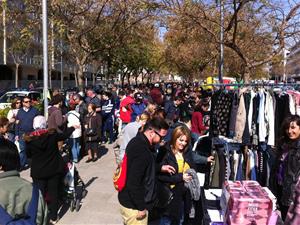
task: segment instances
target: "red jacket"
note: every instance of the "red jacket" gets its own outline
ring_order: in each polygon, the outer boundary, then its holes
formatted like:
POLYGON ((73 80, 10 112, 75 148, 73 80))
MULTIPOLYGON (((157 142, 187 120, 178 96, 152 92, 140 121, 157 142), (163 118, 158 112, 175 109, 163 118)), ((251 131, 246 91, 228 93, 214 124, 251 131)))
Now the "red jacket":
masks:
POLYGON ((133 98, 130 96, 128 96, 120 102, 120 119, 121 119, 123 123, 130 123, 131 121, 131 115, 133 111, 131 107, 131 105, 135 102, 133 98))
POLYGON ((192 126, 192 132, 199 134, 199 135, 203 135, 204 131, 208 130, 206 129, 208 128, 204 125, 203 120, 203 116, 201 112, 193 112, 192 117, 192 122, 191 120, 192 126))

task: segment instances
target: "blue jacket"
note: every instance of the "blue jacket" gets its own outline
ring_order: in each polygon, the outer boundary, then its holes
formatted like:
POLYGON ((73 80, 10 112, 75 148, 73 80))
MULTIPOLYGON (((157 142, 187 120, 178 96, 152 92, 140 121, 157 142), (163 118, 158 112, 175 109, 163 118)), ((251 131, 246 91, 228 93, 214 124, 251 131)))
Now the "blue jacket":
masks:
POLYGON ((19 136, 23 134, 28 132, 32 132, 34 130, 33 127, 33 118, 40 114, 38 110, 36 108, 32 107, 31 107, 28 112, 24 111, 24 109, 22 108, 20 108, 16 116, 16 120, 19 122, 16 125, 16 136, 19 136))
POLYGON ((143 103, 139 104, 132 104, 131 108, 132 108, 133 111, 131 115, 131 122, 135 122, 137 117, 138 116, 142 114, 145 110, 146 109, 146 105, 143 103))
POLYGON ((170 100, 165 103, 164 108, 166 115, 166 119, 173 121, 177 121, 179 117, 179 107, 176 107, 173 101, 170 100))

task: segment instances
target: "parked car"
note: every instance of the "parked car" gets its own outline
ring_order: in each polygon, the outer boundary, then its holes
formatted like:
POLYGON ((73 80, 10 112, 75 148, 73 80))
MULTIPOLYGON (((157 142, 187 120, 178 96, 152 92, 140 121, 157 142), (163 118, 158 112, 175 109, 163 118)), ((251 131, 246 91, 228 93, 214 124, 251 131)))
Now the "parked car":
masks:
POLYGON ((18 97, 22 99, 26 96, 29 96, 32 100, 37 102, 42 99, 42 93, 41 93, 37 91, 28 91, 20 90, 17 90, 13 91, 9 91, 4 94, 0 97, 0 110, 11 106, 11 102, 17 97, 18 97))

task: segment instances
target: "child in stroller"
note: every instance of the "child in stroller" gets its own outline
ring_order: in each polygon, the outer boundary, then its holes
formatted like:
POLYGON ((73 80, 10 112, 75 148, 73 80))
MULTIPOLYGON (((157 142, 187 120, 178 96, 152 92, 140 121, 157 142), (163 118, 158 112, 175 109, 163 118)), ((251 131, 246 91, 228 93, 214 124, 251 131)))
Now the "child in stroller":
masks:
POLYGON ((63 144, 63 157, 66 163, 66 174, 64 178, 64 180, 65 190, 64 190, 67 203, 69 203, 71 212, 72 210, 73 212, 75 208, 77 212, 78 212, 81 206, 81 201, 87 194, 87 190, 85 189, 85 185, 81 178, 80 177, 77 169, 74 162, 72 162, 71 152, 70 148, 67 144, 63 144))

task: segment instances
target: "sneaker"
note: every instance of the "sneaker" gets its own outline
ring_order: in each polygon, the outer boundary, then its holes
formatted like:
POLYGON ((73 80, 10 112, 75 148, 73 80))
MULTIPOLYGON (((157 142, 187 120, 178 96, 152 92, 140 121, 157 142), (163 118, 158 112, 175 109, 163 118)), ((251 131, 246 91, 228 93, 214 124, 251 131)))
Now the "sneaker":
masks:
POLYGON ((58 223, 58 220, 53 221, 55 220, 53 220, 48 221, 50 222, 50 225, 53 225, 58 223))

